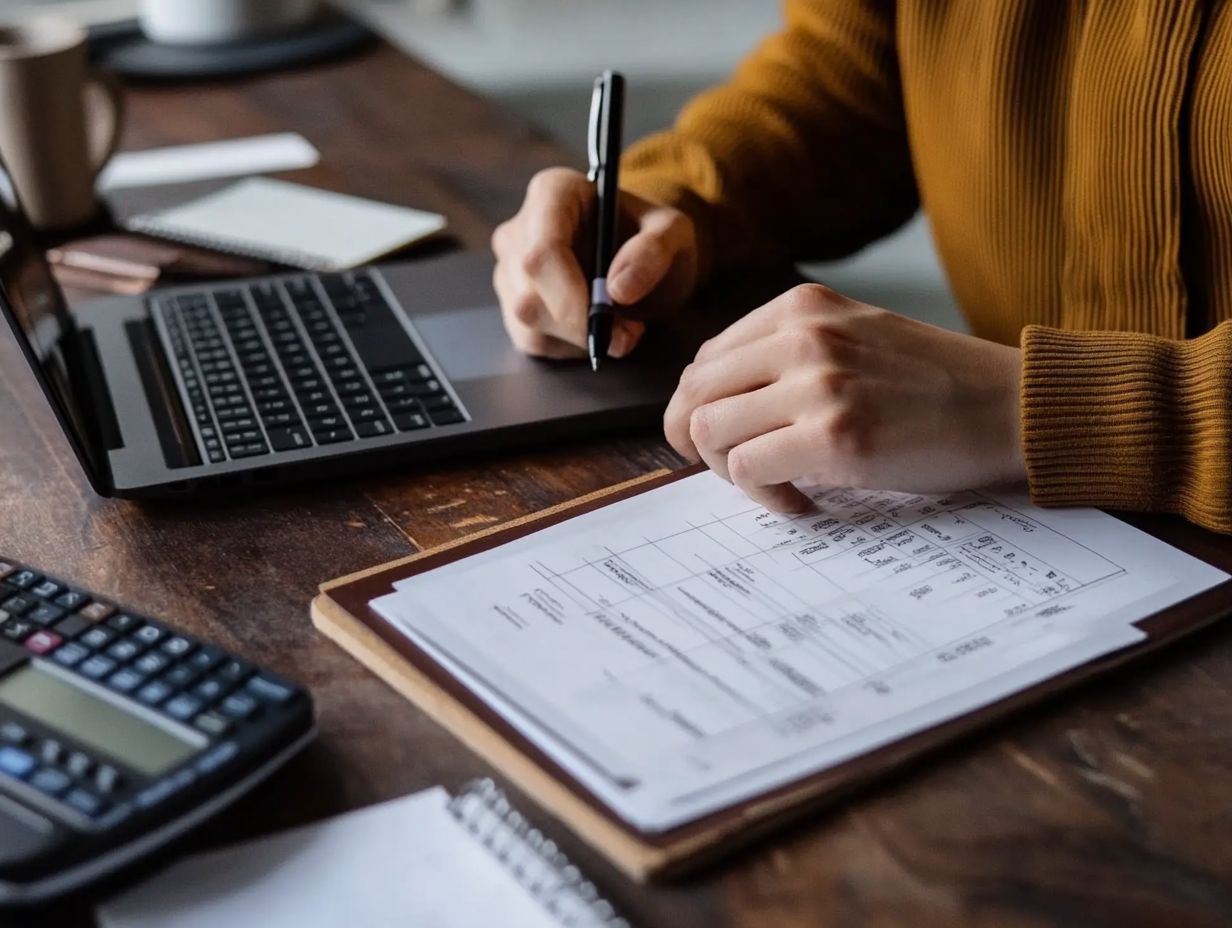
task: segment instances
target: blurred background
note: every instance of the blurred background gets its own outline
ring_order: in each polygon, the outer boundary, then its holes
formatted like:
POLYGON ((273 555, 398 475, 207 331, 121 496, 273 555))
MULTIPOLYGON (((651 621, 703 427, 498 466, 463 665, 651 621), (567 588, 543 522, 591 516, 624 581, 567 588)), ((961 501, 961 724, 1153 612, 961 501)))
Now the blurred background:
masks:
MULTIPOLYGON (((780 23, 780 0, 334 0, 390 41, 463 84, 503 103, 580 153, 584 151, 586 118, 592 79, 604 66, 623 70, 629 82, 626 135, 629 141, 669 125, 682 104, 698 91, 723 79, 743 56, 780 23)), ((948 327, 965 328, 937 262, 922 215, 892 237, 845 261, 805 267, 805 272, 854 297, 948 327)), ((138 0, 0 0, 0 18, 11 20, 44 11, 67 13, 90 25, 134 17, 138 0)))

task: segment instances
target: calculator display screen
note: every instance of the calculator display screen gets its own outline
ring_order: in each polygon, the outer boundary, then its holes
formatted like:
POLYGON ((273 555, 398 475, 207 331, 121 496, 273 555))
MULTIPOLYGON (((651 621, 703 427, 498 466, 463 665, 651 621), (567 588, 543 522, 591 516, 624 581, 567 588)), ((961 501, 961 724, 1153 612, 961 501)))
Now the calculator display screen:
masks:
POLYGON ((0 679, 0 705, 8 706, 150 777, 156 777, 196 752, 199 745, 144 720, 33 664, 28 664, 0 679))

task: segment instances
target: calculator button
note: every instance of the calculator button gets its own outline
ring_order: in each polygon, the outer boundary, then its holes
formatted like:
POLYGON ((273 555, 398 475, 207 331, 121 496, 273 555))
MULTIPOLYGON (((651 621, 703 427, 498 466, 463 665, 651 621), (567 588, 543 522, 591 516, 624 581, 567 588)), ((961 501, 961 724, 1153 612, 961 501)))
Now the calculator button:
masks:
POLYGON ((70 590, 63 593, 54 600, 55 604, 69 611, 75 611, 82 608, 89 600, 87 596, 80 592, 70 590))
POLYGON ((35 625, 22 619, 10 618, 0 626, 0 634, 11 641, 22 642, 36 630, 35 625))
POLYGON ((193 694, 207 703, 217 699, 234 687, 230 682, 215 676, 200 682, 193 689, 193 694))
POLYGON ((10 746, 2 746, 0 750, 0 772, 19 778, 24 778, 37 765, 33 756, 26 752, 10 746))
POLYGON ((54 660, 64 666, 70 667, 79 663, 89 655, 90 651, 86 648, 75 642, 71 642, 56 650, 53 655, 54 660))
POLYGON ((151 646, 157 643, 166 636, 166 631, 152 624, 146 624, 136 630, 130 637, 135 640, 147 646, 151 646))
MULTIPOLYGON (((123 632, 130 631, 136 628, 141 624, 141 620, 127 613, 118 613, 110 617, 107 621, 107 625, 119 632, 123 632)), ((83 611, 83 615, 88 609, 83 611)))
POLYGON ((243 720, 252 716, 259 708, 257 700, 247 693, 239 692, 233 694, 225 699, 220 706, 222 713, 237 719, 243 720))
POLYGON ((103 810, 104 804, 100 799, 84 789, 76 788, 69 792, 64 798, 65 803, 79 812, 89 817, 95 817, 103 810))
POLYGON ((79 610, 79 614, 88 621, 93 622, 99 622, 105 619, 114 612, 114 607, 102 602, 92 602, 79 610))
POLYGON ((252 667, 248 663, 238 659, 230 659, 220 666, 217 671, 217 675, 220 679, 228 681, 235 684, 242 682, 252 671, 252 667))
POLYGON ((120 773, 113 767, 109 765, 101 765, 96 769, 93 779, 93 785, 99 792, 105 795, 112 793, 121 786, 123 779, 120 773))
POLYGON ((187 721, 194 717, 203 707, 201 700, 186 694, 181 694, 168 702, 163 707, 163 711, 177 719, 187 721))
POLYGON ((204 646, 199 649, 186 660, 186 664, 198 672, 205 672, 214 667, 224 656, 223 652, 214 646, 204 646))
POLYGON ((192 784, 196 779, 196 772, 191 769, 182 769, 174 774, 158 781, 145 789, 134 798, 134 804, 139 808, 148 808, 164 801, 170 796, 192 784))
POLYGON ((30 738, 29 733, 25 727, 18 723, 10 720, 0 724, 0 739, 18 746, 25 744, 30 738))
POLYGON ((65 614, 64 610, 49 604, 44 603, 26 615, 26 619, 41 625, 50 625, 59 621, 65 614))
POLYGON ((54 624, 55 631, 66 639, 75 637, 90 628, 89 624, 79 616, 75 615, 71 615, 54 624))
POLYGON ((70 777, 59 769, 44 767, 36 771, 29 779, 30 784, 41 791, 54 797, 58 797, 68 790, 72 783, 70 777))
POLYGON ((24 644, 27 650, 34 654, 41 655, 52 651, 62 643, 63 639, 55 633, 44 630, 40 630, 26 640, 24 644))
POLYGON ((216 737, 226 734, 231 727, 231 723, 224 717, 215 712, 206 712, 197 716, 193 723, 195 727, 212 737, 216 737))
POLYGON ((31 587, 31 592, 41 598, 48 599, 55 597, 61 592, 62 588, 60 585, 50 580, 44 580, 31 587))
POLYGON ((78 640, 81 644, 89 648, 94 649, 101 648, 110 642, 114 638, 115 633, 109 629, 101 626, 94 626, 80 636, 78 640))
POLYGON ((133 667, 140 672, 146 675, 152 675, 161 671, 169 665, 171 661, 166 655, 158 652, 148 652, 134 662, 133 667))
POLYGON ((151 706, 156 706, 172 694, 172 688, 162 681, 154 681, 147 684, 138 691, 136 695, 141 702, 151 706))
POLYGON ((107 650, 107 654, 122 663, 130 660, 137 655, 144 649, 138 644, 129 639, 125 639, 112 644, 107 650))
POLYGON ((131 668, 124 668, 113 674, 107 681, 107 685, 120 692, 130 692, 140 686, 147 676, 131 668))
POLYGON ((26 589, 38 583, 41 579, 39 575, 29 570, 21 570, 5 578, 6 582, 22 589, 26 589))
POLYGON ((116 662, 102 655, 94 655, 82 663, 78 667, 79 672, 92 679, 100 679, 116 668, 116 662))
POLYGON ((72 776, 76 778, 81 778, 88 774, 93 767, 93 761, 89 756, 82 752, 78 751, 73 751, 68 756, 64 764, 66 771, 72 776))
POLYGON ((162 643, 161 649, 164 653, 173 658, 181 657, 191 651, 194 646, 193 642, 182 636, 177 635, 167 639, 162 643))
POLYGON ((4 610, 11 616, 22 616, 36 606, 37 601, 28 596, 22 595, 18 595, 7 599, 3 604, 4 610))
POLYGON ((39 745, 38 754, 41 760, 46 764, 54 765, 59 763, 63 758, 65 754, 64 746, 58 741, 54 739, 46 739, 39 745))
POLYGON ((294 694, 294 690, 288 686, 263 675, 258 675, 249 680, 247 684, 247 689, 266 700, 281 703, 288 701, 294 694))
POLYGON ((173 667, 164 674, 161 679, 168 685, 177 689, 184 687, 194 679, 199 676, 201 672, 193 667, 188 663, 182 663, 173 667))

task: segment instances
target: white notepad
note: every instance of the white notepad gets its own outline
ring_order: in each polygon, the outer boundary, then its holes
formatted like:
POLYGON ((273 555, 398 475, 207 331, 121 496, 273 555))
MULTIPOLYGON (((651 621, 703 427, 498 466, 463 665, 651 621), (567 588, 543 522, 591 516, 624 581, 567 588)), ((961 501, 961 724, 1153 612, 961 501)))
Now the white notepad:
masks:
POLYGON ((338 271, 364 264, 444 230, 447 220, 438 214, 345 195, 278 180, 258 177, 246 179, 213 193, 181 205, 129 217, 125 224, 130 230, 221 251, 250 256, 315 271, 338 271))
POLYGON ((551 843, 527 824, 489 780, 472 785, 452 799, 439 787, 254 841, 183 859, 144 883, 106 902, 97 910, 101 928, 219 928, 223 926, 273 928, 475 928, 480 925, 507 928, 630 928, 551 843))

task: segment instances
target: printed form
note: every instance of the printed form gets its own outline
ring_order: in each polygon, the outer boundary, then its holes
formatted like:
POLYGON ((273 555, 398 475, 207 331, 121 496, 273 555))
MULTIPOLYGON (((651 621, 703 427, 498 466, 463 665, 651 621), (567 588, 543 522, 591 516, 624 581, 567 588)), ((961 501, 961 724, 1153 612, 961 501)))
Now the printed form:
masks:
POLYGON ((1132 623, 1225 580, 1228 575, 1096 510, 1038 510, 1022 492, 965 492, 939 497, 844 489, 805 489, 817 508, 800 516, 772 515, 712 473, 701 473, 583 515, 472 557, 406 579, 372 605, 625 820, 643 832, 663 831, 968 712, 1145 637, 1132 623))

